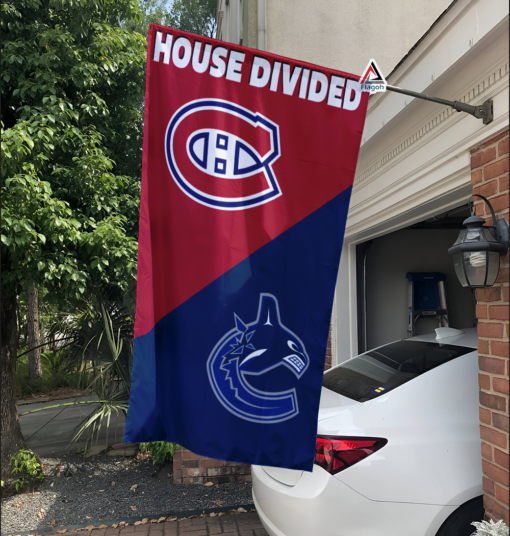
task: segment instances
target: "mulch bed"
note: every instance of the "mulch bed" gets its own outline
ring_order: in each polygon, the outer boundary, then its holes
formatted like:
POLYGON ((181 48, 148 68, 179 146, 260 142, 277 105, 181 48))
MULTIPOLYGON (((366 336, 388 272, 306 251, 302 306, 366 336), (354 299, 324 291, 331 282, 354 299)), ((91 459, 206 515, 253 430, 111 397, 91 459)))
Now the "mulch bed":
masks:
POLYGON ((137 516, 148 521, 161 519, 166 513, 207 510, 213 508, 226 509, 251 504, 251 484, 189 485, 173 485, 172 465, 154 466, 151 458, 140 453, 131 458, 116 457, 103 453, 86 459, 80 454, 69 454, 54 458, 42 458, 46 477, 34 494, 31 490, 8 497, 1 497, 1 534, 17 534, 29 531, 40 532, 49 528, 92 525, 98 520, 126 520, 137 516))

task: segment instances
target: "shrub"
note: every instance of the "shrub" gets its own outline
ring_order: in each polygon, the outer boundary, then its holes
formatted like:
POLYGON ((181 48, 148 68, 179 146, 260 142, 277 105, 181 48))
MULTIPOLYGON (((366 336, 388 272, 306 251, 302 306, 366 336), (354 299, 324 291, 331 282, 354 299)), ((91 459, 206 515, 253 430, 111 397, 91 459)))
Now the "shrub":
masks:
POLYGON ((18 358, 16 369, 16 394, 17 398, 27 398, 35 394, 45 394, 50 393, 58 389, 65 388, 77 389, 86 387, 90 381, 89 374, 85 371, 80 371, 78 365, 70 360, 70 353, 67 349, 41 352, 41 362, 43 374, 42 378, 31 380, 29 379, 28 360, 28 355, 26 354, 18 358))
POLYGON ((17 492, 21 491, 25 484, 32 483, 32 491, 36 481, 45 479, 42 470, 42 464, 39 463, 36 456, 32 450, 26 449, 28 450, 21 450, 14 456, 10 459, 13 465, 12 474, 15 478, 12 484, 15 488, 17 492))
POLYGON ((52 376, 55 376, 66 373, 69 367, 68 354, 70 353, 63 350, 57 350, 55 351, 42 352, 40 358, 41 358, 41 362, 44 368, 51 373, 52 376))
POLYGON ((140 450, 143 452, 149 451, 154 459, 153 464, 155 465, 157 463, 162 464, 173 459, 173 455, 175 451, 179 445, 172 443, 160 441, 155 442, 145 443, 140 444, 140 450))

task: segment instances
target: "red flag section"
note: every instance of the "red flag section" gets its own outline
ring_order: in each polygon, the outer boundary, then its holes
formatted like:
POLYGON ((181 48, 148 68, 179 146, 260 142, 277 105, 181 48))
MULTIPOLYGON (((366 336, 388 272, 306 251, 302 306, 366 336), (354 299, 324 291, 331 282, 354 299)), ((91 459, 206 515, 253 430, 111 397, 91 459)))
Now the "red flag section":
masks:
POLYGON ((145 334, 164 316, 258 249, 322 206, 352 184, 369 95, 359 92, 358 77, 251 49, 153 25, 149 34, 140 228, 136 337, 145 334))

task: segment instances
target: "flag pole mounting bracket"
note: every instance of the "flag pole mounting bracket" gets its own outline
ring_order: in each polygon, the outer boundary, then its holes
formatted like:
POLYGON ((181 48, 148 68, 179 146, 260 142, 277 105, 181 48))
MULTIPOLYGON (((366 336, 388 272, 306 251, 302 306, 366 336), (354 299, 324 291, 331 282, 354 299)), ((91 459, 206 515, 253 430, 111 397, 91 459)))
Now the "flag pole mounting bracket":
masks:
POLYGON ((460 101, 451 101, 404 89, 393 86, 386 85, 386 90, 433 102, 452 107, 454 109, 459 112, 465 112, 479 119, 482 119, 485 125, 489 124, 494 120, 493 107, 493 99, 486 100, 482 105, 475 106, 464 103, 460 101))

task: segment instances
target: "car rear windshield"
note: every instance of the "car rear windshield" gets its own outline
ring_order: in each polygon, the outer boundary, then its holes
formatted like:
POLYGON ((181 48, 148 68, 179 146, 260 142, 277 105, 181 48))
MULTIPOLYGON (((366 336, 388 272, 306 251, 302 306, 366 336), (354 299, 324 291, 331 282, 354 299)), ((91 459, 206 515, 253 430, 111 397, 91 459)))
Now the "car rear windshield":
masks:
POLYGON ((358 356, 325 373, 323 379, 323 387, 342 395, 360 402, 368 401, 394 389, 436 367, 474 350, 470 348, 429 342, 402 340, 368 352, 358 356))

